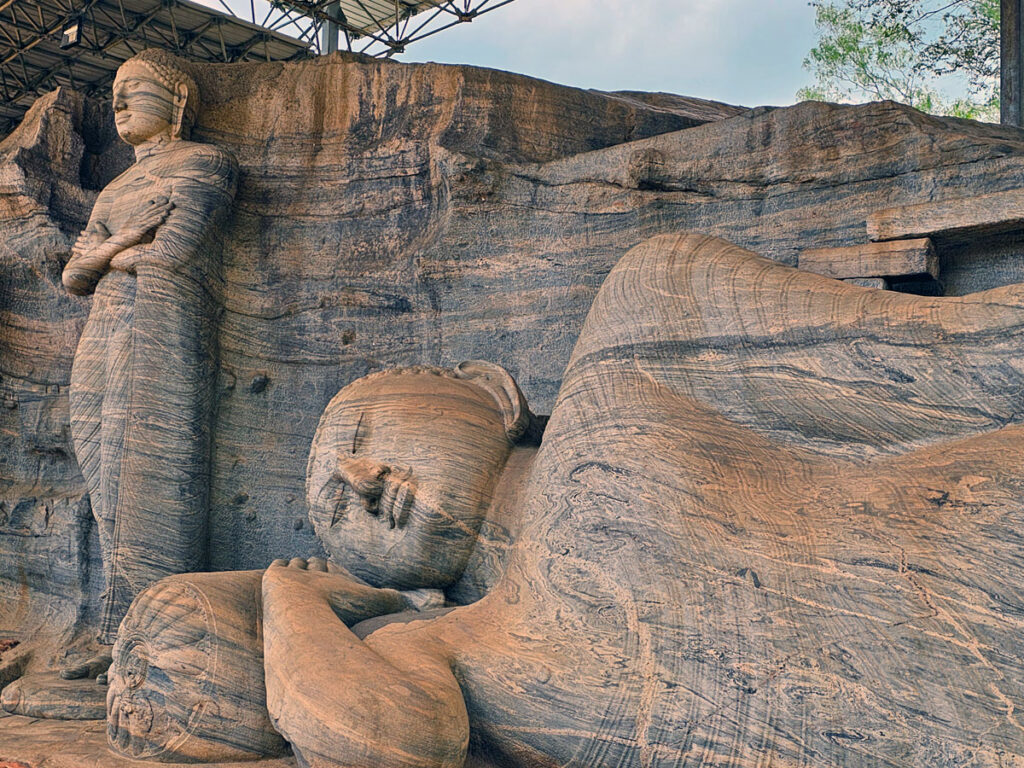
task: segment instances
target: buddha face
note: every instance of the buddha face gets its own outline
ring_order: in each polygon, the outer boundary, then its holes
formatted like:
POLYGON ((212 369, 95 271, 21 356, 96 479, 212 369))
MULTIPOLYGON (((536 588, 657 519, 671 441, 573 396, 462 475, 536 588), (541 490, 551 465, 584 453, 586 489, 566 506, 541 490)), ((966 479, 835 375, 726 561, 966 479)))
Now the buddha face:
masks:
POLYGON ((311 452, 307 490, 311 519, 320 538, 333 560, 376 587, 413 588, 449 586, 461 575, 510 449, 501 413, 490 393, 471 382, 420 372, 402 372, 351 383, 328 405, 311 452))
POLYGON ((130 60, 119 68, 113 87, 113 106, 116 129, 123 140, 131 145, 138 145, 162 135, 170 139, 174 112, 174 95, 163 83, 159 82, 145 66, 130 60))

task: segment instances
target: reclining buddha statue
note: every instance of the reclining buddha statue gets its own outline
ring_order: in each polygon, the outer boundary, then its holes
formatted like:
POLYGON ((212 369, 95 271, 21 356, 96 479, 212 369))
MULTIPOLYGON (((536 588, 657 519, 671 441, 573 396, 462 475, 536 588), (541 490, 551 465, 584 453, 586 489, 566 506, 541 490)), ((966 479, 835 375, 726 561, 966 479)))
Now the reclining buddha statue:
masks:
POLYGON ((821 766, 1024 765, 1021 533, 1024 528, 1024 407, 1024 286, 1010 286, 964 297, 923 297, 862 288, 785 267, 712 237, 673 235, 656 237, 632 249, 606 278, 580 334, 539 450, 519 465, 508 458, 539 431, 517 387, 501 369, 482 363, 376 374, 346 386, 327 409, 312 447, 308 479, 309 512, 330 560, 279 562, 262 572, 170 577, 137 598, 121 630, 111 673, 109 732, 115 749, 137 756, 199 760, 268 754, 288 741, 301 765, 322 767, 459 768, 470 756, 504 766, 821 766), (482 528, 498 517, 507 536, 488 540, 501 571, 473 601, 458 600, 468 570, 479 567, 482 528), (246 670, 258 694, 231 696, 212 685, 211 660, 246 670), (206 600, 230 607, 246 630, 189 629, 206 600), (159 645, 167 626, 182 635, 174 648, 159 645), (445 590, 447 600, 424 600, 424 590, 445 590), (499 495, 515 501, 495 511, 499 495))

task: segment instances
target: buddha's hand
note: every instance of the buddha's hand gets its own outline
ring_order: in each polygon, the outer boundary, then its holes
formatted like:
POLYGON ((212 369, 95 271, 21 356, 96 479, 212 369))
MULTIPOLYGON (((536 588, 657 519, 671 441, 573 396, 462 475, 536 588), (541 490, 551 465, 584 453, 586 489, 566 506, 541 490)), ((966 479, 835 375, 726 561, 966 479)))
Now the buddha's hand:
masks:
POLYGON ((289 568, 293 570, 338 574, 356 583, 366 585, 363 581, 353 575, 343 567, 319 557, 306 558, 297 557, 289 559, 279 558, 272 561, 269 568, 289 568))
POLYGON ((110 268, 132 273, 139 262, 144 259, 146 252, 145 243, 152 240, 152 236, 157 228, 164 223, 175 206, 166 197, 158 196, 148 200, 131 222, 109 238, 106 243, 115 243, 122 249, 110 260, 110 268))
POLYGON ((349 627, 368 618, 404 611, 412 607, 403 595, 396 590, 375 588, 363 582, 343 568, 319 558, 294 558, 288 561, 282 559, 274 561, 264 574, 263 583, 264 597, 271 591, 279 596, 292 595, 297 602, 313 599, 325 601, 341 621, 349 627))

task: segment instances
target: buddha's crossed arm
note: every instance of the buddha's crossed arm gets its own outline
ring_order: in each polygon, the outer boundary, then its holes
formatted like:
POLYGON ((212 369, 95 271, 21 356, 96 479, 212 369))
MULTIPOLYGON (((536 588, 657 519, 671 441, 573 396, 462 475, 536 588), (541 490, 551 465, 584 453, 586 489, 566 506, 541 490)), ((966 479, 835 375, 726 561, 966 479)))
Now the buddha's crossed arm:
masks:
POLYGON ((403 643, 400 636, 360 640, 341 620, 345 604, 387 600, 392 590, 379 590, 354 583, 336 574, 306 571, 276 566, 267 570, 263 582, 264 646, 268 709, 274 725, 308 764, 321 767, 364 766, 378 768, 462 768, 468 747, 469 723, 464 698, 442 645, 403 643))

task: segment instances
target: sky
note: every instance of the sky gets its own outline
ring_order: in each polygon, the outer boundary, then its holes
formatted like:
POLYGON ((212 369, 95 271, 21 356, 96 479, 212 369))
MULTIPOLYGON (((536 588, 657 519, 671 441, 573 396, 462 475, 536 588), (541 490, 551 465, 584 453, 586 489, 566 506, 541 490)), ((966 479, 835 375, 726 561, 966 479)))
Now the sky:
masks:
POLYGON ((662 91, 744 105, 786 105, 794 103, 796 91, 813 80, 801 63, 815 43, 814 10, 803 0, 516 0, 511 4, 410 46, 398 60, 471 64, 517 72, 568 85, 606 90, 662 91))
MULTIPOLYGON (((716 100, 747 106, 793 104, 798 89, 811 83, 812 78, 802 67, 803 60, 815 43, 814 12, 806 0, 515 0, 508 5, 413 44, 395 59, 410 62, 427 61, 484 66, 521 73, 563 84, 596 89, 661 91, 716 100)), ((218 8, 222 2, 246 16, 250 0, 198 0, 203 4, 218 8)), ((265 0, 253 0, 258 8, 269 7, 265 0)))

